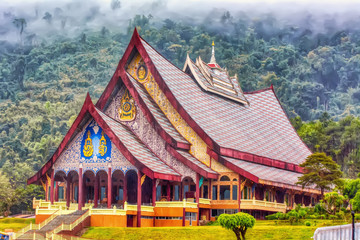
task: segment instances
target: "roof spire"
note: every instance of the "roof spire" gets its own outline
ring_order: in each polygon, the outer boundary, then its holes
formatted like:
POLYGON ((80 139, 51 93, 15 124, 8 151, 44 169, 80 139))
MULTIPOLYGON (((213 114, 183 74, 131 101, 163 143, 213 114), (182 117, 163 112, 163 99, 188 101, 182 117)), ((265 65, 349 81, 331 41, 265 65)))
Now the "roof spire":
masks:
POLYGON ((210 64, 216 64, 215 53, 215 45, 213 40, 212 45, 212 53, 210 61, 210 64))

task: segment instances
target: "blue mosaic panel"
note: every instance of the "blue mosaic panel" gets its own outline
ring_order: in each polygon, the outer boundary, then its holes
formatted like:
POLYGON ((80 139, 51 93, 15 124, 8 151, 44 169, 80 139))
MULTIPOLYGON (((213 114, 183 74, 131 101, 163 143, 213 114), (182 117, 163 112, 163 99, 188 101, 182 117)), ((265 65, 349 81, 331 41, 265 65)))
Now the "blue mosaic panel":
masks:
POLYGON ((104 133, 102 129, 95 121, 91 121, 91 122, 87 127, 83 135, 80 148, 81 158, 80 162, 84 163, 101 162, 109 162, 111 158, 111 150, 112 146, 111 141, 108 136, 104 133))

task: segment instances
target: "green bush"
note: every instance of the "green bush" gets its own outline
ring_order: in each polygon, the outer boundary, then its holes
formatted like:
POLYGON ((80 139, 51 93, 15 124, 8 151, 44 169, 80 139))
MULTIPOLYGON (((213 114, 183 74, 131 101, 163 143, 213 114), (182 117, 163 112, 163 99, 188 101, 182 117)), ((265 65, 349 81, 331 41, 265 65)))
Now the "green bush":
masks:
POLYGON ((310 221, 306 221, 305 224, 307 226, 311 226, 311 225, 310 221))
POLYGON ((272 214, 265 217, 267 220, 285 220, 286 218, 286 214, 285 214, 281 212, 277 212, 277 213, 272 214))

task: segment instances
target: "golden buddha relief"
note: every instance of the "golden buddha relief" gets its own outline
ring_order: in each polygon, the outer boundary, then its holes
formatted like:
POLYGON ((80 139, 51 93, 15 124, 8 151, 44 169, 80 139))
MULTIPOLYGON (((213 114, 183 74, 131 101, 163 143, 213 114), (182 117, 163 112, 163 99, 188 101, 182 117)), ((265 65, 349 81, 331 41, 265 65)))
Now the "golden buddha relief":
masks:
POLYGON ((93 154, 93 146, 91 136, 91 134, 89 130, 87 133, 87 138, 85 140, 83 151, 84 156, 87 157, 91 157, 93 154))
POLYGON ((136 107, 134 101, 127 88, 121 100, 120 106, 118 110, 120 120, 125 121, 131 121, 135 118, 136 112, 136 107))
POLYGON ((145 82, 147 77, 147 73, 148 73, 146 66, 143 64, 139 65, 139 66, 136 73, 137 73, 137 78, 139 81, 140 82, 145 82))
POLYGON ((104 136, 104 132, 102 130, 102 136, 99 142, 99 153, 102 157, 103 156, 105 155, 107 151, 106 140, 104 136))

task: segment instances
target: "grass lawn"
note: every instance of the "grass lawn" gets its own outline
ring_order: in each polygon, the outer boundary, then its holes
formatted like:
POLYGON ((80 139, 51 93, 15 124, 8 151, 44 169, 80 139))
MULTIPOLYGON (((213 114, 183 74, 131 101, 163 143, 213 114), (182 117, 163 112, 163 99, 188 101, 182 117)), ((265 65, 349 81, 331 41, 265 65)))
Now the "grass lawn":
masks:
POLYGON ((31 223, 29 222, 35 223, 35 219, 30 219, 12 218, 2 218, 4 219, 0 219, 0 231, 4 231, 6 229, 12 229, 15 231, 17 231, 25 227, 31 223))
MULTIPOLYGON (((86 238, 101 239, 112 239, 114 240, 127 239, 161 240, 177 240, 181 239, 198 240, 227 239, 236 239, 235 234, 231 231, 218 226, 201 226, 199 227, 173 227, 151 228, 116 228, 94 227, 90 227, 86 233, 82 237, 86 238)), ((287 222, 283 221, 257 220, 253 229, 249 229, 246 235, 247 240, 251 240, 276 239, 280 240, 289 239, 300 240, 311 239, 316 228, 326 226, 342 224, 347 224, 344 222, 334 222, 331 220, 305 220, 311 222, 311 226, 305 226, 303 222, 298 225, 291 225, 287 222)))

